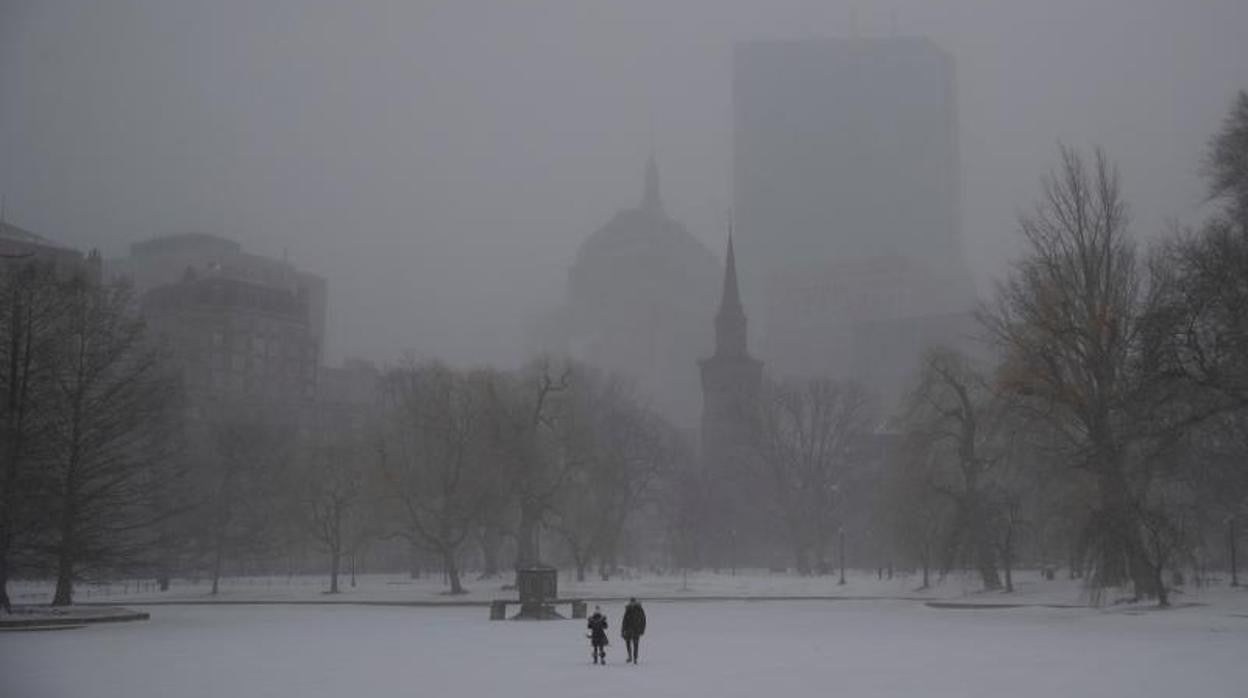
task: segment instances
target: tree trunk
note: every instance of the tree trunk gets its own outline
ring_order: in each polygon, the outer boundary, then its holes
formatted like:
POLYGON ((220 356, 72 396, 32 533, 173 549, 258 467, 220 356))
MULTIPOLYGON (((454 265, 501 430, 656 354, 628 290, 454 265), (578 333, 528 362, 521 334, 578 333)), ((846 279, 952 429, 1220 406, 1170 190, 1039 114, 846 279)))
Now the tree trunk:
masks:
POLYGON ((1147 558, 1139 533, 1135 516, 1132 512, 1127 484, 1118 462, 1115 458, 1107 463, 1098 480, 1100 498, 1102 507, 1104 534, 1107 538, 1103 549, 1097 558, 1103 570, 1098 570, 1098 580, 1101 586, 1116 586, 1130 579, 1133 584, 1136 598, 1152 598, 1163 592, 1158 587, 1151 562, 1147 558))
POLYGON ((980 575, 982 584, 985 590, 992 591, 999 590, 1002 586, 996 563, 995 546, 988 528, 983 502, 977 494, 973 493, 968 496, 966 523, 969 529, 971 552, 975 566, 980 575))
MULTIPOLYGON (((1002 556, 1001 560, 1005 578, 1005 590, 1008 594, 1014 592, 1014 587, 1012 581, 1013 541, 1013 528, 1007 528, 1003 547, 1001 552, 1002 556)), ((1011 526, 1007 522, 1006 526, 1011 526)))
POLYGON ((482 532, 480 538, 480 543, 482 554, 483 567, 481 578, 490 578, 497 577, 500 572, 499 558, 502 540, 497 529, 492 526, 486 526, 482 532))
MULTIPOLYGON (((72 604, 75 558, 76 533, 74 520, 75 514, 72 494, 66 494, 66 507, 61 517, 60 538, 57 554, 57 575, 56 586, 52 606, 67 606, 72 604)), ((72 485, 68 485, 66 490, 72 492, 72 485)))
POLYGON ((217 595, 219 590, 219 584, 222 569, 224 544, 219 535, 215 548, 214 560, 212 574, 212 578, 211 595, 217 595))
POLYGON ((442 554, 444 570, 448 579, 451 588, 449 593, 457 595, 466 593, 461 583, 459 571, 456 563, 454 551, 450 549, 443 549, 442 554))
MULTIPOLYGON (((845 537, 844 530, 842 527, 838 533, 838 552, 839 576, 838 585, 846 585, 845 570, 845 537)), ((926 566, 926 556, 924 560, 926 566)), ((925 585, 926 583, 926 575, 925 577, 925 585)))
POLYGON ((1168 596, 1168 591, 1165 585, 1163 577, 1163 565, 1157 564, 1154 570, 1153 583, 1156 590, 1157 605, 1161 608, 1168 608, 1170 604, 1168 596))
POLYGON ((926 550, 922 556, 922 584, 921 589, 927 590, 926 589, 930 588, 929 575, 930 563, 928 554, 926 550))
POLYGON ((340 563, 340 552, 337 548, 331 549, 331 585, 329 593, 334 594, 339 593, 339 586, 338 582, 340 563))
POLYGON ((63 541, 58 557, 57 578, 54 596, 52 606, 67 606, 72 604, 73 586, 73 557, 68 541, 63 541))
POLYGON ((1238 587, 1239 585, 1237 574, 1236 518, 1232 516, 1228 519, 1227 532, 1231 578, 1231 587, 1238 587))
POLYGON ((992 591, 999 590, 1002 586, 1000 578, 995 562, 990 542, 981 539, 976 542, 976 562, 984 589, 992 591))
POLYGON ((419 549, 416 542, 409 543, 409 575, 410 579, 418 579, 420 576, 419 553, 419 549))
MULTIPOLYGON (((7 591, 7 584, 9 580, 9 562, 13 545, 14 515, 12 510, 15 500, 17 478, 16 477, 16 447, 11 447, 9 455, 10 462, 6 469, 4 486, 0 494, 0 607, 6 612, 11 611, 11 601, 7 591)), ((9 439, 15 438, 10 434, 9 439)))
POLYGON ((516 568, 521 569, 534 566, 539 564, 537 544, 539 513, 535 504, 523 504, 521 508, 521 515, 519 525, 516 532, 517 543, 516 568))
POLYGON ((7 550, 0 550, 0 609, 7 613, 11 611, 11 601, 7 592, 8 572, 8 563, 7 550))
POLYGON ((577 582, 585 582, 587 562, 588 564, 587 556, 579 553, 574 550, 573 554, 576 570, 577 582))
POLYGON ((794 560, 796 569, 799 574, 803 576, 808 576, 811 572, 809 560, 809 552, 806 546, 800 542, 794 542, 794 560))

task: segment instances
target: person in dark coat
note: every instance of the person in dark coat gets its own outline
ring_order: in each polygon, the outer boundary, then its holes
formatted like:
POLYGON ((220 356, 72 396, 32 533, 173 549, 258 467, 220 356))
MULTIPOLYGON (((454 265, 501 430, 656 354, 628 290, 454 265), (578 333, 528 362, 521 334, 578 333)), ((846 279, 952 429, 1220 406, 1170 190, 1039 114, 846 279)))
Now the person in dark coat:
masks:
POLYGON ((605 647, 608 643, 607 632, 608 623, 599 606, 595 606, 595 611, 589 618, 587 623, 591 645, 591 653, 594 664, 605 664, 605 647))
POLYGON ((639 638, 644 634, 646 626, 646 616, 643 608, 636 598, 631 598, 625 609, 621 625, 621 634, 625 641, 628 654, 627 662, 637 663, 639 656, 639 638))

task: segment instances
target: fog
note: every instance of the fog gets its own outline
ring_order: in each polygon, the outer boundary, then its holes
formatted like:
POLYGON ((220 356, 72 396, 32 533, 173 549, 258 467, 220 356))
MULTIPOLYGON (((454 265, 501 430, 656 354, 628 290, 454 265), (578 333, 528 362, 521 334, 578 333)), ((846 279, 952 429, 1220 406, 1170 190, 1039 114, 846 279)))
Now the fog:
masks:
POLYGON ((122 255, 129 243, 164 234, 201 230, 233 237, 254 253, 282 256, 329 279, 328 361, 351 355, 389 361, 406 349, 459 362, 517 363, 528 350, 530 328, 564 293, 569 265, 580 241, 640 196, 643 165, 652 146, 660 164, 666 210, 720 255, 732 197, 731 48, 739 40, 828 36, 926 35, 954 56, 957 74, 965 254, 978 286, 985 290, 1017 246, 1015 216, 1035 198, 1039 177, 1056 162, 1057 143, 1104 146, 1121 167, 1137 234, 1159 234, 1169 221, 1198 218, 1204 190, 1198 174, 1200 152, 1248 76, 1248 5, 1239 0, 994 2, 963 0, 876 3, 635 0, 631 2, 294 2, 118 0, 109 3, 7 0, 0 9, 0 185, 7 221, 68 245, 122 255))

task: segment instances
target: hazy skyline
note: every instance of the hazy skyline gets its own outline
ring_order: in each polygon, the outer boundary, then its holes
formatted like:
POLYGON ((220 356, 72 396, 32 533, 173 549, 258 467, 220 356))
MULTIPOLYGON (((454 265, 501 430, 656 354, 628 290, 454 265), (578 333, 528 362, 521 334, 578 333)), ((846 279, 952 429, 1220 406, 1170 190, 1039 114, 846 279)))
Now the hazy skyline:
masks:
POLYGON ((1103 146, 1120 166, 1137 233, 1151 238, 1171 219, 1192 222, 1201 215, 1200 156, 1238 89, 1248 88, 1248 4, 1232 0, 1187 3, 1114 1, 1030 3, 900 1, 881 5, 791 0, 776 2, 386 2, 344 3, 124 0, 106 3, 9 0, 0 6, 0 185, 8 221, 61 242, 118 256, 132 242, 171 232, 205 231, 236 238, 250 251, 288 258, 329 280, 328 359, 357 355, 389 361, 406 349, 460 363, 519 361, 531 323, 562 299, 569 265, 583 238, 640 197, 644 161, 653 140, 668 210, 720 255, 731 196, 730 46, 737 40, 833 36, 899 34, 929 36, 956 58, 963 188, 962 244, 981 290, 1016 247, 1015 215, 1036 199, 1039 177, 1054 163, 1058 143, 1103 146))

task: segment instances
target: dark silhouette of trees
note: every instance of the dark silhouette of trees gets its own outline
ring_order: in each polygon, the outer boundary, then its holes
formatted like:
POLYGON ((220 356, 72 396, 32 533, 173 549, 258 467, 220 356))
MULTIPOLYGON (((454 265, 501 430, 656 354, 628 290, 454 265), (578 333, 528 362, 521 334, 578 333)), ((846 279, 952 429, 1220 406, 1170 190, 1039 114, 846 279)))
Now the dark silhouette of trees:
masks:
POLYGON ((922 455, 910 468, 922 471, 914 476, 946 498, 951 506, 952 521, 946 526, 947 537, 942 545, 942 569, 948 570, 958 558, 964 559, 979 572, 984 589, 1001 589, 997 540, 1008 500, 994 496, 1002 490, 1001 484, 994 481, 1008 454, 1008 406, 989 378, 979 371, 967 357, 949 350, 937 348, 929 351, 923 360, 919 383, 911 396, 906 422, 913 443, 922 444, 922 455))
POLYGON ((558 458, 569 465, 570 472, 549 513, 550 527, 564 538, 577 569, 578 580, 583 580, 586 567, 596 558, 599 563, 599 575, 605 581, 617 563, 618 545, 628 519, 638 511, 651 489, 679 457, 678 437, 664 421, 641 406, 625 383, 617 377, 609 377, 581 368, 575 372, 572 383, 559 401, 558 436, 551 446, 559 450, 558 458))
POLYGON ((299 500, 307 530, 313 541, 330 556, 330 593, 338 593, 341 560, 344 554, 353 550, 362 533, 363 515, 360 510, 366 485, 365 478, 375 454, 368 452, 356 435, 349 432, 343 424, 327 425, 327 433, 318 436, 318 441, 305 456, 306 461, 301 469, 301 482, 294 485, 301 490, 299 500))
POLYGON ((50 528, 48 545, 57 576, 53 605, 71 604, 74 583, 83 573, 122 566, 133 561, 152 544, 148 536, 159 508, 151 503, 180 474, 172 470, 173 420, 178 414, 176 385, 162 369, 160 353, 146 340, 143 324, 131 315, 129 290, 123 285, 100 285, 80 276, 66 286, 68 307, 56 353, 56 376, 50 398, 52 414, 44 437, 47 449, 45 465, 52 488, 49 501, 50 528))
POLYGON ((1161 367, 1161 340, 1172 317, 1160 309, 1164 280, 1150 275, 1138 264, 1115 169, 1102 151, 1096 151, 1090 165, 1080 154, 1063 146, 1058 170, 1044 180, 1043 195, 1034 212, 1020 219, 1028 250, 981 317, 1004 357, 1002 386, 1032 418, 1039 420, 1060 445, 1065 462, 1090 474, 1097 501, 1083 532, 1097 587, 1116 586, 1130 579, 1138 596, 1156 597, 1163 606, 1167 603, 1166 589, 1159 585, 1161 560, 1151 553, 1145 537, 1163 513, 1148 507, 1160 502, 1150 490, 1160 485, 1163 445, 1179 432, 1172 376, 1161 367))
POLYGON ((212 581, 211 594, 218 594, 225 563, 229 560, 244 555, 263 553, 273 546, 275 534, 282 519, 282 488, 295 455, 295 435, 289 425, 280 424, 262 415, 254 415, 252 419, 230 419, 209 425, 212 452, 199 465, 199 487, 203 493, 203 501, 198 510, 198 530, 209 561, 209 571, 212 581))
POLYGON ((759 458, 761 473, 760 484, 770 496, 770 504, 786 532, 798 572, 807 575, 815 571, 815 563, 822 561, 837 527, 836 506, 854 442, 869 431, 871 414, 866 394, 855 384, 822 379, 765 384, 759 418, 760 430, 759 458))
POLYGON ((464 593, 457 560, 458 551, 479 522, 493 485, 489 481, 492 456, 490 439, 494 420, 490 388, 495 376, 484 371, 461 373, 439 363, 409 364, 389 371, 382 382, 388 415, 382 449, 382 474, 390 488, 399 523, 396 535, 421 544, 440 556, 454 595, 464 593))
POLYGON ((29 259, 16 258, 0 260, 0 423, 0 597, 0 608, 9 611, 8 582, 13 572, 33 564, 35 537, 41 527, 38 515, 41 504, 45 504, 45 472, 40 466, 43 445, 50 419, 56 353, 63 334, 63 323, 68 307, 62 285, 52 265, 29 259))

